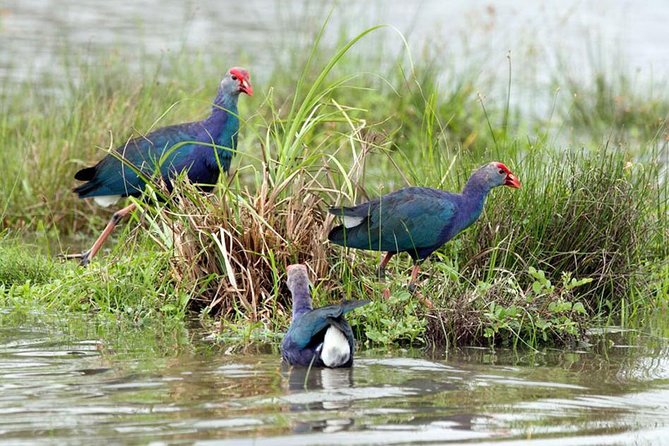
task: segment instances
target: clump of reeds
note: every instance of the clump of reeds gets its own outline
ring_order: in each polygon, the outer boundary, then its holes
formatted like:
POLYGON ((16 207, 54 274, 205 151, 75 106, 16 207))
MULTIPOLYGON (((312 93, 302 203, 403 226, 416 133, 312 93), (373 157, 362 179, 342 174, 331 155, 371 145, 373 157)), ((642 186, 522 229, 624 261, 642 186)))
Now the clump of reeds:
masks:
POLYGON ((192 290, 191 308, 195 309, 207 307, 208 312, 230 318, 242 314, 248 319, 269 321, 286 306, 283 275, 286 265, 297 262, 309 264, 314 278, 327 276, 328 266, 325 246, 323 242, 325 228, 320 195, 315 192, 323 187, 305 171, 298 171, 281 184, 270 185, 270 171, 265 166, 259 188, 254 191, 229 189, 206 197, 189 184, 182 184, 173 197, 177 205, 157 213, 155 222, 162 228, 161 238, 173 251, 172 263, 172 277, 183 286, 192 290))
MULTIPOLYGON (((250 185, 242 184, 238 174, 212 194, 204 195, 187 181, 179 181, 167 204, 149 211, 153 238, 166 248, 173 250, 172 275, 175 281, 192 291, 191 308, 221 315, 229 319, 239 316, 268 323, 280 320, 280 316, 290 309, 284 275, 286 264, 305 263, 310 267, 312 279, 317 285, 323 280, 324 289, 336 288, 337 284, 331 277, 332 248, 326 241, 333 217, 327 214, 326 207, 342 199, 351 200, 358 192, 366 157, 375 150, 374 135, 364 134, 364 124, 353 129, 351 134, 340 134, 330 139, 336 148, 331 152, 321 149, 300 148, 297 157, 268 151, 255 172, 256 182, 250 185), (345 170, 336 157, 342 140, 355 140, 360 150, 354 149, 352 168, 345 170)), ((267 139, 282 151, 282 132, 270 124, 267 139)), ((305 121, 305 125, 313 126, 315 122, 305 121)), ((322 119, 330 119, 326 114, 322 119)))

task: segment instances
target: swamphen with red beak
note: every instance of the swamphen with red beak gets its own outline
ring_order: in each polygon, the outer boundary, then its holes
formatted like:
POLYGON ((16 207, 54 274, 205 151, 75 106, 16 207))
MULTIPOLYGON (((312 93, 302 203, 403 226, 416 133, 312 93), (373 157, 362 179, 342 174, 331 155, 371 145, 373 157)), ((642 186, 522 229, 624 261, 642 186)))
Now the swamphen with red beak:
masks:
POLYGON ((331 242, 347 247, 361 249, 387 252, 380 264, 378 271, 380 277, 384 276, 386 266, 393 255, 403 252, 408 253, 414 261, 409 285, 412 290, 419 271, 419 264, 433 252, 477 220, 482 212, 484 201, 491 189, 502 185, 520 189, 520 181, 503 163, 492 162, 475 171, 469 179, 460 195, 435 189, 422 187, 408 187, 354 207, 334 207, 329 209, 330 213, 343 218, 343 224, 332 229, 328 237, 331 242))
POLYGON ((296 264, 287 266, 287 284, 292 296, 293 305, 291 325, 281 344, 282 357, 289 365, 323 367, 349 367, 353 364, 354 338, 351 327, 344 317, 345 313, 370 302, 368 300, 346 301, 338 304, 312 309, 312 302, 306 265, 296 264))
MULTIPOLYGON (((85 168, 75 173, 75 179, 87 182, 73 189, 81 198, 93 198, 99 205, 108 206, 115 203, 122 197, 141 195, 146 185, 144 178, 161 177, 168 189, 172 188, 171 178, 182 172, 186 172, 188 179, 205 190, 211 190, 218 179, 221 170, 228 172, 237 144, 239 124, 237 104, 240 93, 253 94, 248 71, 242 68, 231 68, 222 79, 210 115, 204 120, 168 126, 130 140, 105 157, 93 167, 85 168)), ((105 229, 89 251, 69 257, 81 258, 82 265, 86 265, 98 251, 117 223, 134 209, 136 205, 132 204, 115 213, 105 229)))

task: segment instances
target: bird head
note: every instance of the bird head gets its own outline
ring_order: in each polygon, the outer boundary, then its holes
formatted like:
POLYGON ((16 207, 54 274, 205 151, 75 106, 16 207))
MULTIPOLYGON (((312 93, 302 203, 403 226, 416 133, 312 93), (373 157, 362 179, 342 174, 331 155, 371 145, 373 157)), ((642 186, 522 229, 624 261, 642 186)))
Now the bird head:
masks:
POLYGON ((519 189, 521 185, 517 177, 501 162, 491 162, 482 168, 487 183, 493 187, 505 185, 512 188, 519 189))
POLYGON ((253 93, 253 89, 250 82, 250 77, 249 73, 246 69, 238 67, 232 67, 226 74, 222 80, 220 86, 221 92, 236 95, 244 93, 252 97, 253 93))
POLYGON ((289 289, 293 294, 305 291, 306 289, 308 292, 310 282, 308 276, 307 267, 303 264, 293 264, 286 267, 287 275, 287 285, 289 289))

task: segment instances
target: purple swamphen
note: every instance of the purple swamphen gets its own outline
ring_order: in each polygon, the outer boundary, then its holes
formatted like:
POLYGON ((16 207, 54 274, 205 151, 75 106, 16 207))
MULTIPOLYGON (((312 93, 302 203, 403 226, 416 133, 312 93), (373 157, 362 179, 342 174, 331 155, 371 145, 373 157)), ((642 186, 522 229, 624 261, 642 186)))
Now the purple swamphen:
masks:
MULTIPOLYGON (((96 203, 105 207, 115 203, 123 197, 141 195, 146 185, 146 178, 160 178, 170 191, 172 187, 171 178, 184 171, 190 181, 199 185, 204 190, 211 190, 218 179, 221 170, 228 172, 237 144, 239 124, 237 104, 240 93, 253 94, 248 71, 242 68, 231 68, 222 79, 209 116, 203 120, 164 127, 144 135, 131 139, 104 158, 94 166, 79 170, 75 175, 75 179, 86 182, 74 189, 80 198, 93 198, 96 203)), ((88 251, 67 257, 80 258, 82 265, 86 265, 99 250, 118 222, 136 208, 131 204, 115 213, 102 233, 88 251)))
POLYGON ((324 367, 349 367, 353 364, 354 338, 351 327, 344 317, 345 313, 370 302, 368 300, 346 301, 341 303, 313 309, 306 266, 301 264, 287 266, 287 284, 292 296, 293 307, 291 324, 281 344, 282 357, 289 365, 324 367))
POLYGON ((382 278, 385 274, 385 268, 392 256, 402 252, 408 253, 414 261, 409 287, 414 290, 420 263, 433 252, 477 220, 481 214, 486 197, 493 188, 504 185, 514 188, 520 188, 520 181, 503 163, 492 162, 477 169, 468 180, 461 194, 452 193, 436 189, 421 187, 407 187, 354 207, 331 207, 329 212, 342 218, 343 224, 332 229, 328 236, 330 241, 345 247, 386 252, 378 268, 378 275, 382 278))

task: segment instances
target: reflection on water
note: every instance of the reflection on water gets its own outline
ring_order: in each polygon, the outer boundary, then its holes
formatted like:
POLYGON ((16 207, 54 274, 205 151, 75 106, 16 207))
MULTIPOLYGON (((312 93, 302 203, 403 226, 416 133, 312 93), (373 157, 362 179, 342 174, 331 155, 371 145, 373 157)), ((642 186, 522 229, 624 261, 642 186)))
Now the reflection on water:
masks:
POLYGON ((178 346, 168 339, 162 349, 149 342, 157 334, 145 333, 125 349, 109 346, 96 338, 79 338, 36 325, 12 327, 0 327, 0 443, 45 442, 65 444, 89 443, 94 438, 102 441, 237 444, 388 444, 457 442, 503 444, 535 443, 548 445, 566 436, 569 444, 654 443, 669 433, 669 349, 661 339, 640 337, 613 342, 614 346, 603 351, 520 353, 467 348, 447 358, 425 359, 417 354, 381 358, 370 353, 357 359, 354 369, 308 369, 282 366, 277 355, 225 355, 225 349, 200 341, 178 346), (633 344, 638 348, 615 348, 633 344))

